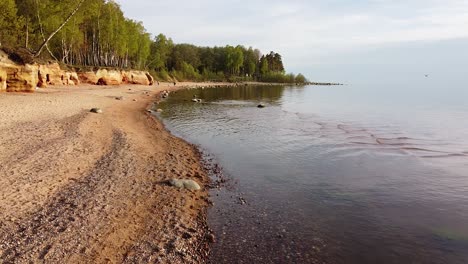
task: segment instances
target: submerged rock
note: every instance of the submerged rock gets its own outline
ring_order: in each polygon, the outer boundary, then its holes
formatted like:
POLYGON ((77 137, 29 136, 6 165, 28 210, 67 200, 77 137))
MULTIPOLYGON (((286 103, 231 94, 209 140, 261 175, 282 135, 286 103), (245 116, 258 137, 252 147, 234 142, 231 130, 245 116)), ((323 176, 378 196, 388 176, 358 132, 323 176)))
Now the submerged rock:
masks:
POLYGON ((256 107, 260 108, 264 108, 267 106, 265 104, 261 103, 256 107))
POLYGON ((99 114, 103 113, 102 109, 98 108, 93 108, 89 111, 92 113, 96 113, 99 114))
POLYGON ((170 185, 181 189, 196 190, 200 190, 201 188, 199 184, 193 180, 179 179, 171 179, 169 182, 170 185))

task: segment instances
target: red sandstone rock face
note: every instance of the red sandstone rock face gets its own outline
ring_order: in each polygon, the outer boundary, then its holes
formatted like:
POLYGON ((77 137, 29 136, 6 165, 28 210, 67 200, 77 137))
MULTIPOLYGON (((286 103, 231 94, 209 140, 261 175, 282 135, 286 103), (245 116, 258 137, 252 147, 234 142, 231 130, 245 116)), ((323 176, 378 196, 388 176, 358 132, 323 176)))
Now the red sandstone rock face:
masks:
POLYGON ((122 75, 120 71, 114 70, 99 69, 96 73, 96 75, 98 78, 98 83, 104 85, 120 85, 122 82, 122 75))
POLYGON ((38 82, 38 65, 26 65, 19 67, 12 68, 14 67, 4 68, 7 72, 7 85, 6 92, 34 92, 38 82))
POLYGON ((138 71, 122 71, 122 75, 123 79, 122 82, 126 83, 144 85, 153 85, 154 83, 154 79, 148 72, 138 71))
POLYGON ((138 84, 145 85, 149 85, 149 81, 147 77, 144 72, 137 71, 133 71, 131 72, 130 73, 130 79, 132 84, 138 84))
POLYGON ((71 72, 67 73, 69 74, 70 85, 74 85, 72 84, 71 83, 72 81, 74 84, 75 85, 79 85, 80 83, 78 75, 76 72, 71 72))
POLYGON ((120 71, 114 70, 100 69, 95 72, 94 71, 82 72, 78 72, 77 76, 79 80, 80 81, 84 83, 102 85, 118 85, 122 83, 123 76, 122 75, 120 71))
POLYGON ((38 87, 45 87, 48 85, 75 85, 79 84, 79 80, 78 76, 75 72, 65 71, 61 69, 58 63, 51 63, 46 65, 39 65, 39 69, 38 76, 39 80, 38 83, 38 87))
POLYGON ((0 68, 0 92, 6 91, 7 85, 6 87, 7 74, 5 70, 0 68))
POLYGON ((153 85, 154 84, 154 80, 153 76, 150 76, 152 75, 148 72, 145 72, 145 74, 149 81, 149 85, 153 85))
POLYGON ((88 71, 86 72, 78 72, 78 75, 80 82, 90 84, 97 84, 97 83, 99 79, 96 75, 96 73, 92 71, 88 71))
POLYGON ((61 70, 59 63, 50 63, 43 65, 25 65, 23 66, 17 65, 8 59, 8 57, 4 52, 0 50, 0 91, 23 92, 31 92, 35 91, 36 87, 43 88, 52 85, 78 85, 80 82, 92 84, 107 85, 118 85, 122 83, 138 84, 143 85, 154 85, 154 78, 148 72, 138 71, 125 71, 101 69, 94 71, 82 72, 76 73, 76 72, 61 70))

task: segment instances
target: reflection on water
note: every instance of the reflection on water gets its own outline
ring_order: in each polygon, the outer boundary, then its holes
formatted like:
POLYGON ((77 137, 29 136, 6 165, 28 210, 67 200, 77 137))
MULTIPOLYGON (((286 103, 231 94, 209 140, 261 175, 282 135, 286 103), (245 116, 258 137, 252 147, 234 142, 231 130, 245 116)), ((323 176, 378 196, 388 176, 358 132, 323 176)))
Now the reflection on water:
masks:
POLYGON ((177 92, 159 106, 165 110, 162 114, 164 122, 172 132, 202 147, 214 156, 235 184, 235 188, 227 190, 223 188, 211 191, 215 206, 210 210, 209 220, 218 237, 210 260, 215 263, 468 263, 468 151, 468 128, 458 122, 460 116, 467 117, 468 109, 457 107, 457 112, 446 111, 433 114, 433 107, 408 108, 395 102, 388 108, 376 99, 370 103, 368 98, 354 97, 358 92, 350 90, 334 94, 331 87, 285 87, 279 86, 263 87, 248 87, 198 89, 177 92), (203 103, 190 102, 193 97, 201 98, 203 103), (268 106, 264 109, 255 107, 261 102, 268 106))

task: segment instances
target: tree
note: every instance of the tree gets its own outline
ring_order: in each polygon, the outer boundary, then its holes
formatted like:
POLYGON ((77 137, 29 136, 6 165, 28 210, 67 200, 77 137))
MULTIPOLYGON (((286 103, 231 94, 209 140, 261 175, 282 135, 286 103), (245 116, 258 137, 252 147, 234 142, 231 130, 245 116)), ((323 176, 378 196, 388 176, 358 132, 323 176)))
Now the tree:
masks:
POLYGON ((267 58, 264 56, 263 55, 260 61, 260 74, 263 75, 267 74, 269 71, 269 66, 267 58))
POLYGON ((305 76, 300 73, 295 77, 295 82, 301 84, 303 84, 307 82, 307 80, 305 76))
POLYGON ((182 66, 184 62, 185 62, 191 65, 195 68, 197 68, 201 65, 201 61, 199 55, 199 51, 198 47, 195 46, 190 44, 178 44, 174 46, 171 56, 170 65, 170 69, 181 70, 182 66))
POLYGON ((14 0, 1 0, 0 3, 0 46, 5 45, 11 46, 15 46, 19 45, 20 36, 18 34, 23 26, 24 22, 23 18, 17 18, 17 10, 16 5, 14 0))
POLYGON ((151 44, 151 50, 148 67, 159 71, 165 69, 163 70, 167 70, 167 65, 169 57, 172 51, 174 45, 171 39, 167 39, 167 37, 163 34, 159 34, 154 40, 151 44))
POLYGON ((34 54, 35 57, 38 57, 41 53, 44 48, 48 43, 66 24, 76 13, 85 0, 80 0, 76 7, 68 16, 61 25, 46 38, 39 48, 34 54))
POLYGON ((230 73, 233 74, 239 74, 240 68, 243 64, 244 60, 244 56, 242 51, 242 47, 240 46, 235 47, 235 48, 231 46, 227 46, 226 49, 226 66, 230 73))
MULTIPOLYGON (((232 80, 238 80, 234 77, 254 76, 258 79, 267 80, 292 80, 291 75, 285 75, 281 54, 273 52, 263 56, 259 50, 251 47, 247 48, 243 46, 201 47, 189 44, 174 44, 172 40, 161 33, 153 38, 146 30, 141 22, 126 18, 119 4, 114 0, 0 0, 0 45, 9 46, 13 48, 27 47, 21 51, 45 59, 53 58, 69 65, 99 66, 146 69, 158 71, 160 76, 168 77, 168 72, 176 73, 178 77, 209 80, 213 79, 223 80, 226 76, 232 80), (49 55, 42 51, 46 49, 49 55)), ((295 76, 299 82, 303 76, 295 76)))
POLYGON ((244 57, 244 67, 245 73, 249 75, 249 76, 253 76, 253 75, 256 71, 257 65, 259 62, 259 60, 255 52, 252 47, 248 47, 250 48, 245 52, 244 57))

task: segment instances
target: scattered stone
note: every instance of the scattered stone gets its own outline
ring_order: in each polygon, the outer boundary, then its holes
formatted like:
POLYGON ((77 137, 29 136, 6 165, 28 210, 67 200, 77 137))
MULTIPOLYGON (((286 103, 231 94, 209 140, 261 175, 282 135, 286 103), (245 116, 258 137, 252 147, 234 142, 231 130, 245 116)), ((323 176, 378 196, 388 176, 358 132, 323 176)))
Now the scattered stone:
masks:
POLYGON ((167 98, 169 95, 169 91, 165 90, 166 91, 163 91, 161 96, 162 96, 163 99, 167 98))
POLYGON ((192 98, 192 102, 198 102, 198 99, 194 98, 193 100, 192 98))
POLYGON ((242 197, 239 197, 238 200, 239 200, 239 204, 243 205, 246 204, 246 200, 242 197))
POLYGON ((265 104, 261 103, 256 107, 260 108, 264 108, 267 106, 265 104))
POLYGON ((147 113, 152 113, 153 111, 149 109, 148 108, 147 113))
POLYGON ((103 113, 102 109, 98 108, 93 108, 89 111, 92 113, 96 113, 99 114, 103 113))
POLYGON ((186 232, 186 234, 185 232, 182 236, 182 238, 187 239, 193 238, 192 237, 192 235, 186 232))
POLYGON ((137 99, 133 99, 134 102, 137 102, 137 99))
POLYGON ((161 109, 157 109, 156 112, 161 113, 164 111, 161 109))
POLYGON ((215 243, 216 240, 214 235, 212 234, 208 234, 207 233, 206 238, 209 243, 215 243))
POLYGON ((201 189, 200 185, 196 182, 192 180, 176 179, 171 179, 169 182, 170 185, 181 189, 195 190, 199 190, 201 189))
POLYGON ((114 99, 118 100, 124 100, 124 97, 123 96, 119 96, 114 99))

